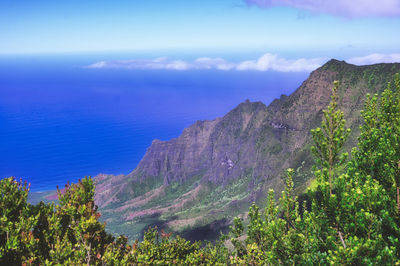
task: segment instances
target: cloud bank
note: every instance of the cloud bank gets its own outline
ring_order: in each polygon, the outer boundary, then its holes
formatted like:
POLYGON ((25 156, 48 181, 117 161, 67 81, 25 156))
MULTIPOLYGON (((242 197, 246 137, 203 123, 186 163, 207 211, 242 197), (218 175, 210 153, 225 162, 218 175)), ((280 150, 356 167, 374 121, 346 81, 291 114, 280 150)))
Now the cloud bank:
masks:
POLYGON ((322 58, 307 59, 303 58, 294 60, 286 59, 274 54, 267 53, 256 60, 251 60, 239 62, 230 62, 222 58, 214 58, 202 57, 190 62, 181 60, 171 60, 165 57, 147 60, 125 60, 101 61, 88 66, 85 68, 102 69, 135 69, 154 70, 158 69, 171 70, 188 70, 193 69, 202 70, 213 69, 226 71, 231 70, 246 71, 244 70, 263 71, 296 72, 311 71, 322 65, 326 60, 322 58))
POLYGON ((387 54, 383 54, 376 53, 361 57, 354 57, 347 60, 345 60, 349 63, 357 65, 367 65, 381 63, 391 63, 400 62, 400 53, 387 54))
MULTIPOLYGON (((222 58, 214 58, 204 57, 198 58, 192 61, 177 60, 173 60, 166 57, 162 57, 153 59, 126 60, 101 61, 84 67, 92 69, 126 69, 149 70, 174 70, 178 71, 191 70, 212 70, 210 69, 225 71, 233 70, 238 71, 266 71, 289 72, 309 72, 314 70, 323 65, 328 60, 325 58, 313 58, 287 59, 274 54, 267 53, 255 60, 249 60, 238 62, 230 62, 222 58)), ((359 57, 354 57, 344 60, 348 63, 358 65, 367 65, 381 63, 391 63, 400 62, 400 53, 385 54, 377 53, 359 57)))
POLYGON ((390 16, 400 16, 400 0, 245 0, 246 4, 255 5, 264 8, 269 8, 277 6, 281 6, 292 7, 317 13, 324 13, 337 16, 350 17, 367 17, 390 16))

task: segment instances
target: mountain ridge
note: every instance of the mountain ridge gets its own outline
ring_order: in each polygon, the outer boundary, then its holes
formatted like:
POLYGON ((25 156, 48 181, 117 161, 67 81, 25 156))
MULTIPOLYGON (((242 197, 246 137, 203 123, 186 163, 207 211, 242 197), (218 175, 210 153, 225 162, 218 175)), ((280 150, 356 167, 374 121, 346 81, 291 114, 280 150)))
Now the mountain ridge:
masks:
POLYGON ((356 143, 358 128, 361 122, 359 115, 363 105, 366 93, 375 93, 383 90, 396 72, 400 72, 400 64, 378 64, 366 66, 355 66, 342 61, 332 59, 322 66, 310 73, 309 77, 290 95, 282 95, 267 106, 261 102, 246 101, 241 103, 224 116, 213 120, 198 121, 183 130, 181 136, 168 141, 154 140, 135 169, 127 175, 100 175, 95 178, 97 182, 95 200, 102 213, 102 219, 108 223, 108 228, 115 233, 127 235, 131 239, 140 238, 144 229, 151 225, 156 225, 167 230, 190 235, 195 239, 203 239, 205 232, 211 231, 213 236, 217 236, 220 229, 226 228, 232 218, 237 215, 244 215, 252 201, 262 203, 268 190, 272 188, 279 194, 283 187, 283 181, 281 177, 286 169, 290 167, 296 169, 294 179, 297 191, 301 193, 310 181, 312 160, 309 150, 311 143, 310 130, 320 125, 323 110, 330 101, 330 95, 334 80, 340 80, 338 106, 343 110, 348 126, 353 130, 346 148, 348 151, 356 143))

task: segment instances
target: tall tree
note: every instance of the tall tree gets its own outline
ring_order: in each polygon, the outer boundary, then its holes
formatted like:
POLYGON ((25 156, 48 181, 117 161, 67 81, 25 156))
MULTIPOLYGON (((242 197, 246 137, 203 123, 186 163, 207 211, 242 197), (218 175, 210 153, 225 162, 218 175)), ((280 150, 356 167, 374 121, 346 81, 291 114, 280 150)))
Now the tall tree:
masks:
POLYGON ((321 128, 312 129, 311 132, 314 143, 314 145, 310 148, 315 158, 317 165, 323 172, 327 171, 329 186, 329 194, 332 195, 332 180, 335 169, 344 163, 347 156, 345 153, 341 155, 341 150, 351 130, 345 128, 345 121, 343 112, 337 108, 337 91, 339 86, 339 82, 335 81, 333 86, 330 104, 328 105, 327 109, 323 110, 323 120, 321 124, 321 128))

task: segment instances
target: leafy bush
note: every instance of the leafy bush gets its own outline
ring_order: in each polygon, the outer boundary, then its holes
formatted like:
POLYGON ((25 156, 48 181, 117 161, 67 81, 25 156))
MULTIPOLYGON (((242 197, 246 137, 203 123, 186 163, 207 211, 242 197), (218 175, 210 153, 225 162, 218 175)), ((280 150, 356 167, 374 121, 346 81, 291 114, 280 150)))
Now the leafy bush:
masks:
POLYGON ((240 240, 244 231, 243 224, 239 219, 235 219, 231 234, 233 235, 232 242, 235 248, 235 255, 231 262, 241 264, 297 264, 304 265, 324 264, 347 265, 392 265, 400 263, 400 245, 399 240, 400 224, 400 77, 396 74, 394 85, 389 84, 379 100, 377 95, 368 97, 362 114, 364 121, 359 139, 358 147, 353 149, 351 161, 345 163, 347 155, 340 153, 348 134, 342 112, 336 109, 336 82, 333 91, 332 100, 324 114, 323 126, 311 131, 315 144, 311 150, 316 159, 315 172, 315 180, 312 188, 308 188, 307 195, 312 207, 307 209, 307 203, 303 207, 304 212, 300 215, 298 202, 293 193, 293 170, 289 169, 286 182, 286 188, 280 199, 280 208, 274 203, 274 192, 270 191, 264 214, 260 213, 259 209, 255 204, 250 208, 247 235, 244 241, 240 240))

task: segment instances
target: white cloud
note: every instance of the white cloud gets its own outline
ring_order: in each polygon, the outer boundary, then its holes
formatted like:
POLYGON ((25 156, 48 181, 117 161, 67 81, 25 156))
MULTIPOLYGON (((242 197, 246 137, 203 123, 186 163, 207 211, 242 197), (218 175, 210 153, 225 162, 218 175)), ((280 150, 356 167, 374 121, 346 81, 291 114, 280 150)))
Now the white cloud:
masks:
POLYGON ((193 64, 194 66, 195 64, 196 68, 203 69, 210 69, 214 68, 220 70, 230 70, 234 68, 236 64, 227 62, 225 59, 219 58, 212 58, 202 57, 204 58, 199 58, 194 61, 193 64))
POLYGON ((322 58, 318 58, 308 59, 303 58, 294 60, 290 60, 283 58, 281 58, 274 54, 267 53, 261 57, 257 60, 251 60, 242 62, 237 65, 236 70, 252 70, 265 71, 272 70, 282 72, 294 72, 311 71, 317 68, 323 64, 326 60, 322 58))
POLYGON ((400 53, 387 54, 383 54, 376 53, 361 57, 354 57, 347 60, 345 60, 349 63, 357 65, 367 65, 379 63, 389 63, 400 62, 400 53))
POLYGON ((265 71, 294 72, 311 71, 322 65, 325 60, 321 58, 307 59, 303 58, 294 60, 290 60, 282 58, 277 55, 268 53, 255 60, 251 60, 240 62, 230 62, 222 58, 211 58, 205 57, 199 58, 191 62, 187 62, 182 60, 170 60, 164 57, 148 60, 125 60, 105 61, 101 61, 88 66, 86 68, 103 69, 101 68, 128 69, 155 69, 178 70, 183 70, 196 69, 201 70, 214 69, 227 71, 230 70, 242 70, 265 71))
POLYGON ((245 0, 248 4, 252 4, 264 8, 268 8, 276 6, 285 6, 292 7, 318 13, 325 13, 338 16, 351 17, 389 16, 400 16, 400 0, 245 0))
POLYGON ((169 60, 164 57, 154 59, 150 60, 124 60, 102 61, 98 62, 91 65, 87 66, 87 68, 99 68, 97 69, 103 68, 126 69, 158 69, 181 70, 186 70, 190 67, 185 61, 179 60, 169 60))

